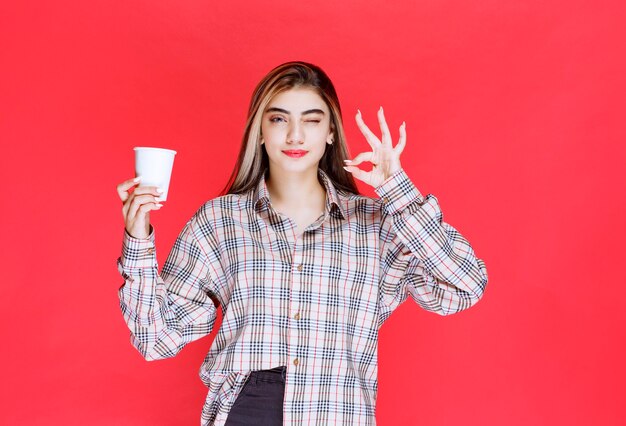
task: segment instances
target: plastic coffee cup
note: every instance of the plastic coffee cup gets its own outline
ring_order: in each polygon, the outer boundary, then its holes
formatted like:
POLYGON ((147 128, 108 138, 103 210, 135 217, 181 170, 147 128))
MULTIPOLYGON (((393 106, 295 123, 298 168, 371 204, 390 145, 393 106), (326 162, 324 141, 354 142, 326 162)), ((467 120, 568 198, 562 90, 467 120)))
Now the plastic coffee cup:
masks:
POLYGON ((160 188, 164 191, 160 196, 156 198, 159 201, 166 201, 172 172, 174 159, 176 151, 168 149, 149 147, 135 147, 135 175, 141 177, 139 184, 140 187, 151 186, 155 186, 160 188))

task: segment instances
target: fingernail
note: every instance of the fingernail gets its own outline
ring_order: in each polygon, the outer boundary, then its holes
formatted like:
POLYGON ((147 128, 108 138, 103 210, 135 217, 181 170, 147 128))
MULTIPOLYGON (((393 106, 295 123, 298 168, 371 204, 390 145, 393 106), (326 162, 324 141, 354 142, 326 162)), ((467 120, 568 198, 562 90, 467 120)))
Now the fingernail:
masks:
POLYGON ((358 116, 359 115, 361 115, 361 113, 359 109, 357 109, 358 116))
POLYGON ((381 105, 379 110, 382 112, 383 111, 383 107, 381 105))
POLYGON ((345 160, 343 161, 345 162, 352 162, 352 160, 347 159, 345 160))
POLYGON ((156 191, 160 194, 162 194, 164 192, 161 188, 157 188, 156 191))
POLYGON ((158 203, 157 202, 156 207, 158 207, 159 208, 163 206, 162 204, 158 203))
POLYGON ((403 120, 402 126, 405 127, 406 127, 406 124, 403 120))
POLYGON ((142 177, 138 176, 132 181, 137 182, 138 182, 142 179, 140 178, 142 177))
POLYGON ((344 170, 349 171, 349 169, 348 168, 344 166, 344 168, 343 166, 344 170))

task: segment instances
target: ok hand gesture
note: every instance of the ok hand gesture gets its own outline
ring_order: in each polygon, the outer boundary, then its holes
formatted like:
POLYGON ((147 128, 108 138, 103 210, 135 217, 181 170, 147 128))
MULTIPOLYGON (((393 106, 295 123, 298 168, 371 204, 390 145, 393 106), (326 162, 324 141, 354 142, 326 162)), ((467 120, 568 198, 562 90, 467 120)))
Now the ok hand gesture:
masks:
POLYGON ((356 178, 376 188, 381 185, 384 181, 401 168, 399 157, 405 147, 406 141, 406 136, 405 123, 403 122, 399 129, 400 136, 397 145, 393 148, 390 132, 385 120, 382 106, 377 113, 382 135, 382 141, 367 127, 362 118, 360 111, 357 112, 356 121, 359 128, 364 135, 372 150, 371 152, 364 152, 359 154, 352 160, 345 160, 346 164, 344 168, 356 178), (373 163, 372 171, 368 172, 362 170, 356 166, 364 161, 373 163))

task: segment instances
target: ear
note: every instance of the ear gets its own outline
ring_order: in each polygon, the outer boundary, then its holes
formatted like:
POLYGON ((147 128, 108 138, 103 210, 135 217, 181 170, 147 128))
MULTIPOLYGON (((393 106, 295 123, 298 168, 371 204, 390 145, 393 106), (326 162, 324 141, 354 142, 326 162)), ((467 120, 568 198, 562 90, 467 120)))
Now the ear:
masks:
POLYGON ((329 133, 327 138, 327 142, 328 144, 332 144, 334 141, 335 124, 334 123, 332 117, 331 117, 329 129, 329 133))
POLYGON ((334 133, 332 128, 327 137, 327 143, 331 146, 334 141, 334 133))

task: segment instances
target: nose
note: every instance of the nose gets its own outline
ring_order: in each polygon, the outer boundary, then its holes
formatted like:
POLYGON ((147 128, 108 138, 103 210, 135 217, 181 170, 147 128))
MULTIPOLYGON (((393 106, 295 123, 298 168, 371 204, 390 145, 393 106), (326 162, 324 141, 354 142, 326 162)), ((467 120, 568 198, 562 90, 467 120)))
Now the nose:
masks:
POLYGON ((302 144, 304 135, 303 134, 303 130, 301 124, 296 120, 294 120, 290 123, 287 138, 287 143, 297 143, 302 144))

